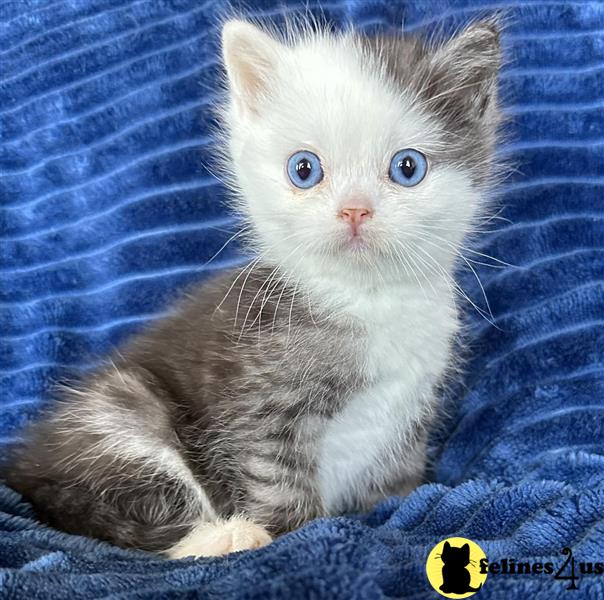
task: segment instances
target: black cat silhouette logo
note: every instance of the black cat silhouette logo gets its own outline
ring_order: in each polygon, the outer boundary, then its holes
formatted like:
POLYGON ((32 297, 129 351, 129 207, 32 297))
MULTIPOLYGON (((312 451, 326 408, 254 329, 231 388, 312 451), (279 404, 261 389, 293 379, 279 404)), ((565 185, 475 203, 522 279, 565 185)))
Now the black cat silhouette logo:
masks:
POLYGON ((465 598, 473 595, 481 589, 488 575, 480 572, 480 561, 487 558, 485 554, 478 544, 465 538, 453 537, 440 542, 431 550, 426 563, 426 572, 431 585, 440 595, 449 598, 465 598))

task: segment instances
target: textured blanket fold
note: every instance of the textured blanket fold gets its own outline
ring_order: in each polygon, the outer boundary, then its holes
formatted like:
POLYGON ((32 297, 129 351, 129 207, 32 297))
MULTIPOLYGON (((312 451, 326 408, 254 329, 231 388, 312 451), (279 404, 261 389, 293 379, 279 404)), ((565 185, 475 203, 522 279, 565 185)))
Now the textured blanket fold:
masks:
MULTIPOLYGON (((0 596, 10 598, 383 598, 436 598, 424 571, 427 555, 439 540, 458 535, 478 542, 490 560, 513 559, 564 566, 563 547, 573 548, 579 592, 565 591, 571 582, 550 575, 488 574, 480 598, 604 598, 604 575, 579 571, 579 563, 604 561, 604 3, 599 1, 395 0, 335 0, 319 3, 326 16, 338 25, 350 22, 367 30, 404 27, 411 32, 443 24, 447 31, 475 16, 503 8, 508 24, 504 39, 508 60, 501 82, 510 124, 502 153, 516 168, 504 185, 500 215, 466 253, 472 267, 462 271, 462 286, 481 310, 487 310, 481 287, 489 300, 492 324, 469 305, 466 318, 470 348, 464 383, 447 394, 450 418, 436 434, 433 480, 406 498, 390 498, 365 515, 318 520, 260 550, 216 559, 169 561, 56 531, 37 522, 31 507, 9 488, 0 485, 0 596), (498 269, 484 265, 484 254, 499 258, 498 269)), ((52 384, 90 367, 114 346, 164 312, 182 288, 215 270, 240 264, 245 260, 234 242, 212 259, 238 226, 222 206, 223 188, 210 172, 210 106, 217 94, 218 0, 6 0, 0 4, 0 454, 18 438, 20 430, 48 400, 52 384)), ((298 0, 249 2, 251 14, 275 17, 305 8, 298 0)))

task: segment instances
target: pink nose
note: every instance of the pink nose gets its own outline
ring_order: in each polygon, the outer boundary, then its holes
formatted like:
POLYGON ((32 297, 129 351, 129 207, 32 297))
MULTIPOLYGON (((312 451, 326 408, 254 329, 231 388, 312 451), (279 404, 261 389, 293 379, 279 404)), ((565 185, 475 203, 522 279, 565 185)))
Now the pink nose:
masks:
POLYGON ((341 218, 351 226, 354 235, 356 235, 361 224, 374 215, 371 209, 364 207, 362 208, 344 208, 340 210, 339 215, 341 218))

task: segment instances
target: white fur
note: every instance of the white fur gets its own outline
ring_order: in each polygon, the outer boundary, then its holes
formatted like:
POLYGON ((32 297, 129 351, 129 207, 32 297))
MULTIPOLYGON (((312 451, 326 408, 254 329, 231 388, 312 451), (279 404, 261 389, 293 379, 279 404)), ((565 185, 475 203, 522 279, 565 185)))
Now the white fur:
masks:
POLYGON ((402 92, 386 77, 381 65, 365 54, 351 36, 327 34, 303 35, 287 45, 255 32, 252 25, 235 23, 226 26, 224 53, 233 98, 224 115, 229 134, 230 167, 242 214, 252 223, 259 239, 257 251, 289 272, 314 302, 337 319, 353 319, 364 327, 367 337, 359 342, 363 355, 361 363, 370 386, 351 398, 341 414, 328 425, 318 449, 318 482, 325 505, 333 512, 366 493, 370 482, 378 482, 390 451, 433 406, 432 387, 449 363, 451 340, 458 327, 452 271, 462 241, 480 207, 480 195, 463 169, 430 160, 447 142, 438 122, 413 95, 402 92), (398 149, 414 148, 426 154, 430 167, 423 182, 408 189, 392 182, 388 176, 389 162, 398 149), (320 184, 308 190, 296 189, 288 180, 285 166, 290 155, 303 148, 319 155, 325 175, 320 184), (375 213, 362 227, 364 247, 350 248, 348 226, 336 217, 340 209, 355 201, 368 204, 375 213), (263 55, 250 94, 245 91, 253 65, 244 56, 255 56, 263 55))
POLYGON ((319 489, 328 512, 337 513, 365 497, 371 483, 379 485, 388 474, 389 468, 401 468, 401 461, 409 460, 410 472, 416 472, 418 465, 412 465, 413 461, 422 460, 424 455, 403 457, 389 455, 397 448, 417 422, 425 418, 433 408, 432 388, 436 379, 445 369, 449 359, 449 341, 458 325, 454 307, 432 292, 424 294, 422 290, 408 285, 394 285, 370 294, 357 294, 343 310, 366 323, 368 334, 365 353, 365 373, 371 383, 368 387, 351 398, 342 412, 329 423, 319 447, 318 470, 319 489), (400 463, 393 466, 391 460, 400 463))
MULTIPOLYGON (((384 258, 393 251, 403 252, 401 244, 412 244, 425 262, 430 254, 439 266, 449 271, 456 252, 450 245, 460 243, 477 210, 480 201, 466 174, 448 166, 431 164, 429 173, 421 184, 412 188, 405 188, 388 180, 388 169, 391 158, 401 148, 416 148, 429 156, 443 147, 444 140, 437 121, 410 97, 397 90, 382 74, 379 67, 364 57, 354 41, 344 36, 320 35, 303 39, 292 48, 273 41, 270 53, 273 68, 262 99, 249 99, 256 112, 240 108, 245 102, 234 88, 225 121, 229 134, 229 153, 242 213, 254 224, 260 252, 295 274, 303 268, 313 273, 350 269, 355 271, 352 281, 375 282, 375 272, 398 281, 402 277, 400 257, 384 258), (364 227, 364 237, 368 247, 365 253, 344 252, 342 246, 348 236, 348 227, 335 215, 349 202, 360 198, 368 201, 374 210, 374 216, 364 227), (285 166, 290 155, 301 149, 311 150, 321 158, 325 176, 319 185, 308 190, 296 189, 288 180, 285 166), (425 241, 420 236, 435 233, 444 239, 425 241)), ((263 49, 268 43, 263 35, 261 42, 263 49)), ((408 279, 414 278, 409 267, 408 279)))
POLYGON ((239 551, 259 548, 271 542, 271 537, 264 528, 245 519, 235 517, 225 521, 219 520, 215 522, 209 522, 201 521, 189 534, 166 552, 168 558, 177 559, 189 557, 218 556, 239 551))

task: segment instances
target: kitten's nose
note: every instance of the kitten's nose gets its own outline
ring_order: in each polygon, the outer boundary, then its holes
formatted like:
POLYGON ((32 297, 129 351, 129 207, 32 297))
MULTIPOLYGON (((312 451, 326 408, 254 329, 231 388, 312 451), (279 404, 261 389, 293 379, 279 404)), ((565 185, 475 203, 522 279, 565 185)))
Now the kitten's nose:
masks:
POLYGON ((341 218, 351 226, 354 235, 356 235, 361 224, 365 221, 373 216, 373 211, 367 207, 356 207, 354 208, 342 208, 338 213, 340 218, 341 218))

